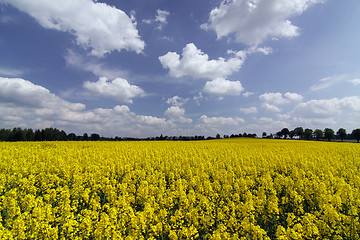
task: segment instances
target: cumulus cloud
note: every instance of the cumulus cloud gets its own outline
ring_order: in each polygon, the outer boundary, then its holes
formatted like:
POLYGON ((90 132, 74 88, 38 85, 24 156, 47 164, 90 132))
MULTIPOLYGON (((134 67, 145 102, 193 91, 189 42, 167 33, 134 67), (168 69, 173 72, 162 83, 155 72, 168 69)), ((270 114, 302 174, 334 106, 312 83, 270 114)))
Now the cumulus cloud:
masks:
POLYGON ((203 115, 199 118, 198 122, 201 124, 208 126, 216 127, 222 125, 228 126, 231 125, 239 125, 240 123, 244 123, 245 121, 244 119, 236 117, 237 118, 227 117, 209 117, 205 115, 203 115))
POLYGON ((138 115, 130 111, 129 107, 124 105, 118 105, 113 108, 104 108, 86 109, 85 105, 81 103, 72 103, 61 98, 52 93, 47 89, 31 82, 20 78, 6 78, 0 77, 0 122, 4 128, 20 127, 27 128, 39 128, 54 127, 61 128, 68 132, 74 131, 78 134, 91 131, 108 136, 114 136, 114 134, 121 136, 153 136, 160 133, 158 131, 168 131, 176 127, 173 122, 159 117, 143 115, 138 115))
POLYGON ((284 94, 278 92, 276 93, 265 93, 259 96, 259 99, 263 102, 270 104, 277 105, 285 104, 293 102, 298 102, 302 101, 303 97, 300 94, 287 92, 284 94))
POLYGON ((230 81, 223 78, 216 78, 215 80, 209 81, 205 84, 204 91, 206 93, 217 96, 230 96, 228 95, 236 96, 240 95, 240 94, 244 89, 241 84, 240 81, 230 81))
POLYGON ((171 98, 168 98, 166 102, 167 102, 167 104, 180 107, 184 105, 185 103, 189 101, 189 98, 182 98, 178 96, 175 96, 171 98))
POLYGON ((281 110, 280 108, 274 105, 268 103, 264 103, 263 102, 262 107, 265 111, 272 112, 280 112, 281 110))
POLYGON ((251 1, 245 0, 223 0, 220 5, 211 11, 209 19, 207 23, 201 25, 202 28, 208 30, 214 30, 216 33, 218 38, 220 38, 234 34, 237 42, 252 46, 256 46, 263 42, 269 38, 288 37, 295 37, 299 35, 299 28, 293 24, 289 19, 302 13, 310 6, 319 3, 324 2, 324 0, 299 0, 295 1, 281 0, 274 0, 270 1, 264 0, 255 0, 251 1))
POLYGON ((145 92, 139 87, 135 85, 131 85, 126 79, 119 78, 113 79, 115 80, 110 80, 105 77, 100 77, 97 82, 92 82, 88 81, 84 82, 83 87, 91 92, 101 96, 110 97, 114 98, 123 102, 132 103, 132 98, 145 95, 145 92))
POLYGON ((91 49, 91 54, 100 57, 115 50, 121 51, 123 49, 140 53, 144 48, 145 44, 140 38, 136 28, 136 24, 133 14, 130 18, 121 10, 103 3, 97 2, 90 0, 65 1, 59 0, 48 1, 44 0, 37 1, 17 0, 1 0, 1 1, 12 5, 22 11, 27 13, 37 20, 42 27, 70 33, 75 36, 78 44, 83 47, 91 49))
POLYGON ((199 78, 204 78, 211 79, 225 77, 230 75, 235 72, 239 70, 245 60, 238 56, 232 57, 228 59, 220 58, 216 60, 209 60, 209 56, 197 48, 194 43, 188 43, 184 49, 181 56, 174 52, 169 52, 165 55, 158 57, 164 69, 169 69, 170 76, 178 78, 186 76, 189 76, 196 79, 199 78))
POLYGON ((246 114, 251 114, 258 113, 258 109, 255 107, 250 107, 246 108, 241 108, 238 110, 246 114))
POLYGON ((9 104, 13 106, 20 106, 32 108, 37 108, 50 109, 58 107, 76 111, 85 109, 85 105, 80 103, 71 103, 60 98, 53 94, 47 89, 41 86, 33 84, 29 81, 19 78, 6 78, 0 77, 0 97, 1 103, 9 104))
POLYGON ((315 100, 311 100, 306 102, 300 103, 294 108, 293 113, 298 116, 307 117, 327 117, 339 115, 345 111, 355 113, 360 113, 360 97, 356 96, 350 96, 352 97, 337 98, 327 99, 315 100))
POLYGON ((186 118, 185 115, 185 110, 182 108, 178 106, 172 106, 167 109, 164 114, 171 120, 175 122, 186 123, 192 123, 192 119, 190 118, 186 118))

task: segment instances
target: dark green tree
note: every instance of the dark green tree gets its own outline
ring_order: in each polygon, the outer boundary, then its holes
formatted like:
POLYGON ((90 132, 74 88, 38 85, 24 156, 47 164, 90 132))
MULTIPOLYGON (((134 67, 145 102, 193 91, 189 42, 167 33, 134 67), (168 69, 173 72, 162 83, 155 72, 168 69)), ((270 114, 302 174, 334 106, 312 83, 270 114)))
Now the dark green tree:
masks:
POLYGON ((70 141, 75 141, 76 139, 76 134, 75 133, 71 133, 67 135, 67 139, 70 141))
POLYGON ((294 139, 293 138, 296 134, 294 130, 291 130, 289 133, 289 134, 290 139, 294 139))
POLYGON ((336 135, 337 133, 337 135, 341 140, 342 141, 346 138, 347 134, 346 130, 344 128, 340 128, 337 132, 336 135))
POLYGON ((83 140, 86 141, 89 139, 88 135, 89 134, 85 133, 83 135, 83 140))
POLYGON ((360 139, 360 128, 356 129, 355 128, 352 132, 352 134, 351 134, 353 138, 357 140, 357 143, 359 143, 360 139))
POLYGON ((324 132, 324 136, 327 140, 328 138, 328 141, 332 141, 330 140, 332 139, 335 137, 335 133, 333 129, 329 128, 325 128, 324 132))
POLYGON ((25 137, 24 139, 24 133, 22 129, 20 128, 13 128, 11 135, 11 141, 24 141, 25 137))
POLYGON ((295 135, 299 137, 299 139, 302 139, 304 132, 303 128, 302 127, 298 127, 294 129, 295 135))
POLYGON ((313 134, 313 130, 311 129, 307 129, 309 128, 305 129, 304 133, 304 137, 308 140, 310 140, 311 139, 313 134))
POLYGON ((90 138, 91 138, 92 141, 98 141, 100 138, 99 134, 93 133, 92 133, 90 138))
POLYGON ((288 128, 283 128, 281 131, 281 133, 285 140, 287 137, 290 133, 290 132, 288 128))
POLYGON ((323 131, 320 129, 316 129, 314 132, 314 134, 315 138, 319 141, 324 135, 323 131))
POLYGON ((24 135, 25 141, 34 141, 34 134, 33 129, 29 128, 31 129, 25 129, 24 131, 24 135))

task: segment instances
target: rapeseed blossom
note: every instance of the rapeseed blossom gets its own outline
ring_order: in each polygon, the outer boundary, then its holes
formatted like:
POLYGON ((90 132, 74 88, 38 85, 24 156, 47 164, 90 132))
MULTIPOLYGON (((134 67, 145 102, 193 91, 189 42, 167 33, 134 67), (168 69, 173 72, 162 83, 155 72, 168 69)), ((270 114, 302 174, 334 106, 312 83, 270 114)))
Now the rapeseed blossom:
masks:
POLYGON ((0 239, 250 239, 359 239, 360 227, 359 221, 360 201, 360 145, 355 144, 258 139, 225 139, 219 140, 188 142, 35 142, 0 143, 0 239))

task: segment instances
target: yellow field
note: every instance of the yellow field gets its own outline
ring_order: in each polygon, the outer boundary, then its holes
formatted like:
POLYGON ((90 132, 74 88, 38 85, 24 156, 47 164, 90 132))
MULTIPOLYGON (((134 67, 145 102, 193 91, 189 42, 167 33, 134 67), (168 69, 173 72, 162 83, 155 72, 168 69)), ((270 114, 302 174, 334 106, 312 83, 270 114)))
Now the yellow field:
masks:
POLYGON ((219 140, 188 142, 46 142, 0 143, 0 239, 251 239, 360 239, 360 144, 254 139, 225 139, 219 140))

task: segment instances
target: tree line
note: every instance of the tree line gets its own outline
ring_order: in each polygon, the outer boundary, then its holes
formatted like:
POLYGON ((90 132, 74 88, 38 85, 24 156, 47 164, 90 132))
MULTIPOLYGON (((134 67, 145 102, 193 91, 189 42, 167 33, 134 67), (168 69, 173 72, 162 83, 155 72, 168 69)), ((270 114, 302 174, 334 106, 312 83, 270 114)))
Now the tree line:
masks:
POLYGON ((356 140, 359 144, 360 138, 360 128, 352 130, 352 133, 347 133, 346 129, 342 128, 339 128, 336 133, 333 129, 329 128, 325 128, 324 130, 318 129, 313 130, 308 128, 304 130, 302 127, 298 127, 290 131, 288 128, 283 128, 282 130, 275 133, 276 134, 271 134, 267 135, 267 133, 263 131, 262 138, 276 138, 280 139, 281 138, 285 139, 288 138, 293 139, 296 137, 302 140, 310 140, 315 139, 319 141, 323 139, 330 141, 333 139, 337 139, 342 141, 347 140, 356 140))
MULTIPOLYGON (((0 129, 0 141, 100 141, 129 141, 142 140, 153 141, 166 140, 175 141, 179 140, 183 141, 190 140, 204 140, 226 138, 235 138, 242 137, 255 138, 258 136, 254 133, 249 133, 225 135, 222 137, 217 133, 215 137, 193 136, 164 136, 161 134, 160 136, 144 138, 122 137, 103 137, 96 133, 79 135, 72 133, 67 134, 64 130, 60 130, 56 128, 47 128, 40 130, 41 129, 34 130, 30 128, 23 129, 19 127, 11 129, 0 129)), ((268 134, 263 131, 262 138, 292 139, 297 138, 303 140, 321 140, 325 139, 329 141, 333 139, 338 139, 342 141, 347 140, 355 140, 360 141, 360 129, 354 129, 351 133, 347 133, 346 129, 341 128, 336 132, 330 128, 326 128, 323 130, 319 129, 313 130, 306 127, 305 131, 302 127, 298 127, 290 131, 288 128, 284 128, 274 134, 272 133, 268 134)))
POLYGON ((188 140, 196 140, 215 139, 211 137, 206 138, 203 136, 164 136, 161 134, 160 136, 144 138, 124 137, 103 137, 96 133, 89 134, 85 133, 82 135, 76 135, 75 133, 71 133, 67 134, 64 130, 60 130, 56 128, 47 128, 40 130, 41 129, 34 130, 30 128, 23 129, 18 127, 11 129, 0 129, 0 141, 9 141, 13 142, 18 141, 126 141, 145 140, 149 141, 172 140, 174 141, 179 140, 185 141, 188 140))

